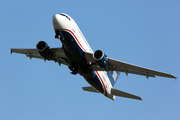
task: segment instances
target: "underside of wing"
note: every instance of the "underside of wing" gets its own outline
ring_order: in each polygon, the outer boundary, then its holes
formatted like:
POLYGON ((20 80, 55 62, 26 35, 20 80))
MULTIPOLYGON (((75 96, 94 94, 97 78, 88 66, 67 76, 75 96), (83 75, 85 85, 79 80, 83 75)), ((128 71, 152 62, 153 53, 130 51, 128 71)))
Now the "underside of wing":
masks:
POLYGON ((108 68, 103 68, 97 65, 95 60, 93 58, 93 54, 91 53, 86 53, 88 52, 84 53, 85 58, 86 56, 87 61, 91 63, 92 64, 91 69, 94 71, 116 71, 125 72, 127 76, 128 74, 128 73, 140 75, 146 76, 147 78, 150 77, 160 76, 163 77, 173 78, 177 79, 176 78, 174 75, 162 72, 161 72, 154 70, 146 68, 131 64, 116 60, 109 58, 107 58, 108 62, 108 68))
MULTIPOLYGON (((60 64, 69 65, 69 64, 66 59, 67 59, 65 54, 62 48, 50 48, 50 52, 51 51, 53 56, 52 59, 49 60, 54 61, 59 63, 60 66, 60 64)), ((31 59, 34 58, 47 60, 45 59, 38 53, 36 49, 11 49, 11 53, 15 53, 24 54, 31 59)))
POLYGON ((112 70, 113 68, 112 66, 116 66, 115 69, 118 68, 122 69, 126 74, 133 72, 136 74, 137 72, 137 74, 139 73, 144 75, 148 78, 149 77, 153 77, 158 76, 172 78, 176 78, 174 75, 162 72, 161 72, 154 70, 142 67, 127 63, 120 61, 119 61, 112 59, 108 58, 110 59, 108 59, 110 66, 111 64, 112 70))

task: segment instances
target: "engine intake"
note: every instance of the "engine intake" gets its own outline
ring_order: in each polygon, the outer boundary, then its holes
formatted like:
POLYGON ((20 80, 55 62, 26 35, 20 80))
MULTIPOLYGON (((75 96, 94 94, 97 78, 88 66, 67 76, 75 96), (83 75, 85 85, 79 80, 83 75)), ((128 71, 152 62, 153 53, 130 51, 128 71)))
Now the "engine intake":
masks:
POLYGON ((50 60, 52 58, 52 54, 50 48, 47 43, 43 41, 39 41, 36 46, 36 48, 39 54, 44 58, 50 60))
POLYGON ((102 53, 104 52, 100 50, 96 50, 93 55, 93 58, 100 67, 107 68, 108 64, 108 60, 104 53, 102 53))

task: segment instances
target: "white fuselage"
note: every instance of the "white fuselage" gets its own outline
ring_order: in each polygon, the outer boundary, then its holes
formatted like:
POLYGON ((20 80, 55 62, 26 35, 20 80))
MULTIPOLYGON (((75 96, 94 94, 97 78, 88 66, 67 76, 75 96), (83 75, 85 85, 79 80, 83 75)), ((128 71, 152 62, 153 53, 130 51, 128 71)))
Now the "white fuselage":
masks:
MULTIPOLYGON (((78 46, 79 47, 80 47, 83 52, 86 52, 93 53, 93 51, 85 38, 79 28, 75 22, 71 17, 66 14, 62 13, 64 14, 55 14, 53 17, 52 21, 53 27, 55 31, 65 31, 72 35, 78 46)), ((95 74, 96 76, 99 80, 103 88, 103 92, 100 93, 104 94, 107 97, 113 100, 115 99, 115 97, 112 93, 111 95, 111 88, 113 87, 106 72, 104 71, 95 71, 95 74)), ((85 77, 87 76, 83 76, 86 80, 86 82, 88 78, 85 77)), ((62 43, 65 47, 66 49, 66 47, 67 46, 62 43)), ((95 88, 91 83, 92 87, 94 87, 96 90, 96 86, 95 88)), ((70 39, 69 41, 71 41, 70 39)))

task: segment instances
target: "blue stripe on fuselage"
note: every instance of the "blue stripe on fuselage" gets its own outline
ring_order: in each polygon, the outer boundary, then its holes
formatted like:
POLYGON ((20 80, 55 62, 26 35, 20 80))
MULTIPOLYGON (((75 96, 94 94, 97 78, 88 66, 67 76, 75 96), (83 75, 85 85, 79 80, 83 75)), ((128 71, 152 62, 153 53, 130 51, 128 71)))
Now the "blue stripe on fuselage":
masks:
MULTIPOLYGON (((72 34, 68 31, 61 31, 61 34, 62 32, 64 38, 63 45, 64 45, 66 50, 64 50, 65 53, 67 57, 70 62, 76 62, 78 64, 83 65, 87 64, 87 62, 85 58, 83 53, 84 53, 83 49, 79 46, 77 41, 76 40, 76 36, 72 36, 74 35, 72 34)), ((94 75, 95 76, 90 77, 85 75, 85 73, 83 76, 89 84, 96 88, 99 92, 104 93, 104 89, 106 89, 105 87, 103 90, 103 86, 100 80, 96 74, 95 75, 95 71, 92 71, 94 75)))
POLYGON ((83 54, 83 51, 77 43, 75 38, 70 33, 66 31, 61 31, 62 35, 63 33, 64 39, 63 44, 68 53, 66 54, 68 58, 69 61, 77 62, 82 64, 86 64, 87 62, 83 54))
POLYGON ((85 75, 83 76, 88 83, 100 92, 103 93, 104 93, 103 85, 102 84, 100 80, 96 74, 95 71, 91 71, 94 72, 92 73, 96 75, 94 77, 90 77, 85 75))

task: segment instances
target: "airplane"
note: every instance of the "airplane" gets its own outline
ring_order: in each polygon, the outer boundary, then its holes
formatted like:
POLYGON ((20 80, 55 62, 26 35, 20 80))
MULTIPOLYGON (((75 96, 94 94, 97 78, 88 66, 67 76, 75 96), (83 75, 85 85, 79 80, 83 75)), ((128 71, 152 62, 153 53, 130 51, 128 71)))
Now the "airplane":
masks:
POLYGON ((64 13, 59 14, 55 14, 52 18, 52 25, 55 32, 55 38, 61 41, 63 47, 57 48, 50 48, 47 43, 43 41, 39 41, 36 46, 36 49, 11 49, 11 55, 14 51, 14 53, 24 54, 31 59, 35 58, 51 61, 57 62, 60 66, 62 64, 67 66, 71 70, 71 74, 75 75, 79 74, 91 85, 87 87, 82 87, 83 90, 91 92, 100 93, 110 99, 115 100, 115 96, 117 96, 134 99, 138 100, 142 100, 142 98, 138 96, 120 90, 113 88, 121 72, 124 72, 127 76, 130 72, 130 74, 135 74, 145 76, 146 78, 158 76, 177 79, 174 75, 153 70, 135 65, 120 61, 107 57, 102 50, 96 50, 94 53, 93 51, 82 33, 75 21, 68 15, 64 13))

